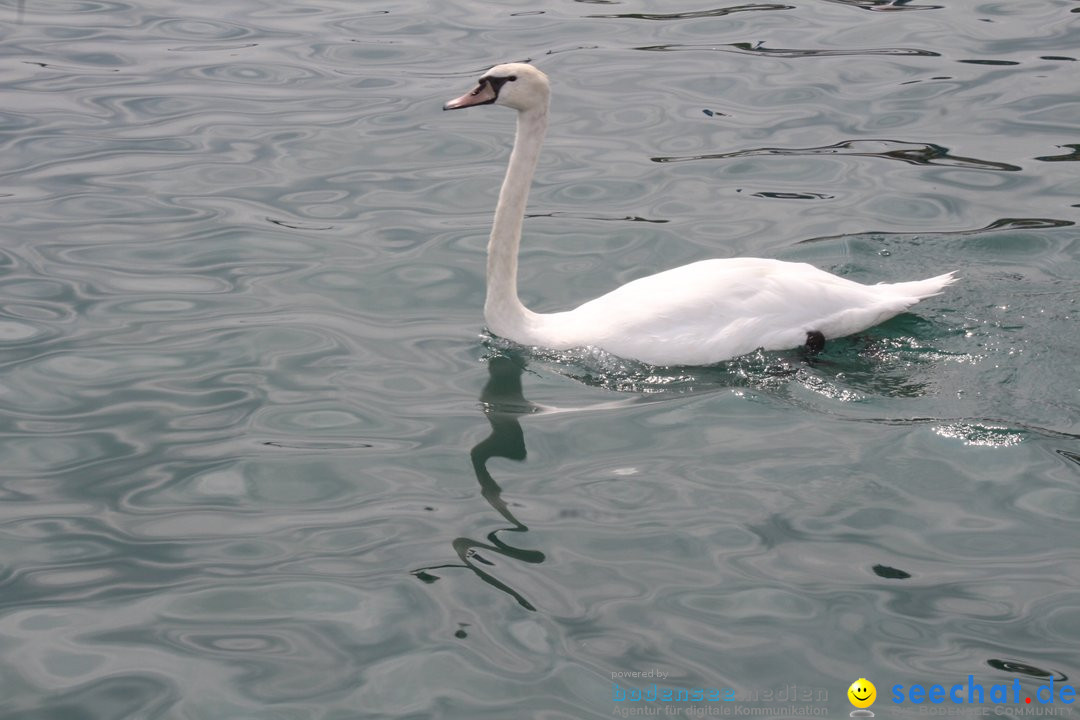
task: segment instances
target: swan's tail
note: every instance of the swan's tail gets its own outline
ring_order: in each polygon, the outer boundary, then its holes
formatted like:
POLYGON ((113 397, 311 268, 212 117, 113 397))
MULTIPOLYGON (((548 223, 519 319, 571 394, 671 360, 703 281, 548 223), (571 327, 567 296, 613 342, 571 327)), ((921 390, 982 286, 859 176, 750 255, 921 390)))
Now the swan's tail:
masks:
POLYGON ((942 275, 922 280, 887 284, 889 291, 893 294, 903 297, 915 298, 919 300, 939 294, 949 285, 957 279, 954 271, 942 275))

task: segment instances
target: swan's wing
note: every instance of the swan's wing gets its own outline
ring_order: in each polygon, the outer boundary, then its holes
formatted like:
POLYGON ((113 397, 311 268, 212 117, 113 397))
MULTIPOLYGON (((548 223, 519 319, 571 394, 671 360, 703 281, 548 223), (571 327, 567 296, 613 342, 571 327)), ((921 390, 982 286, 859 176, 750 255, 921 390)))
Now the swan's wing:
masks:
POLYGON ((717 362, 762 348, 769 350, 789 349, 806 343, 806 332, 817 330, 828 338, 842 336, 872 326, 904 310, 919 299, 890 291, 891 285, 868 286, 827 273, 808 264, 754 258, 706 260, 635 280, 574 310, 549 316, 569 335, 579 335, 583 343, 567 336, 565 345, 595 344, 615 354, 661 364, 704 364, 717 362))

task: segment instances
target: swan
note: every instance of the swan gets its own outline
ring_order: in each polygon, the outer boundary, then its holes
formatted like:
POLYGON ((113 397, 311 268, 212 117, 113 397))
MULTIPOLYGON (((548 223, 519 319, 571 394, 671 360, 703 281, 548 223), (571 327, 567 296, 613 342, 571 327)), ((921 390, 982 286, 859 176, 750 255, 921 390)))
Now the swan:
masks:
POLYGON ((756 350, 787 350, 805 346, 811 352, 822 349, 826 340, 865 330, 896 315, 923 299, 938 294, 955 279, 952 272, 924 280, 867 285, 840 277, 807 264, 760 258, 711 259, 695 262, 637 279, 568 311, 538 314, 523 306, 517 292, 517 265, 522 226, 528 194, 548 124, 549 84, 546 74, 526 63, 507 63, 490 68, 471 91, 444 104, 444 111, 484 105, 501 105, 517 110, 516 136, 499 196, 487 250, 485 321, 489 332, 521 345, 560 350, 592 346, 620 357, 660 366, 680 365, 693 366, 719 363, 756 350))

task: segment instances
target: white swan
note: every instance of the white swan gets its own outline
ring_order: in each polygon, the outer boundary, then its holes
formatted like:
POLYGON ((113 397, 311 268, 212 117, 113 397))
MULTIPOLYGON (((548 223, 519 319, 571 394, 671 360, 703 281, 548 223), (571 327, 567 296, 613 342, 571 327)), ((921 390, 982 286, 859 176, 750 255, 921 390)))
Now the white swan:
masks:
POLYGON ((517 265, 521 231, 529 189, 548 122, 549 84, 545 74, 528 64, 513 63, 494 66, 472 91, 443 105, 446 110, 489 104, 505 105, 518 111, 515 142, 497 205, 488 247, 487 292, 483 313, 490 332, 520 344, 558 350, 594 346, 618 356, 655 365, 704 365, 716 363, 756 350, 782 350, 805 346, 819 350, 825 340, 861 331, 893 317, 924 298, 935 295, 954 280, 952 272, 921 281, 866 285, 830 274, 807 264, 755 258, 715 259, 696 262, 638 279, 569 311, 537 314, 523 306, 517 294, 517 265))

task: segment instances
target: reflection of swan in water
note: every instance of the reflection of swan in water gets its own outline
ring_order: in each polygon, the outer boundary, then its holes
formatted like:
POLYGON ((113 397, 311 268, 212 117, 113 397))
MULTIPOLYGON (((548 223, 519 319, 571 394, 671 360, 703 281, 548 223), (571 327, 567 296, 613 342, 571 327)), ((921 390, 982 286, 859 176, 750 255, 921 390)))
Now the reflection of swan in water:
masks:
POLYGON ((493 563, 484 558, 483 552, 487 551, 532 564, 544 562, 545 556, 541 551, 516 549, 496 537, 500 531, 527 532, 528 528, 515 517, 502 497, 502 489, 486 468, 487 461, 494 456, 520 461, 527 457, 523 434, 518 418, 521 414, 533 413, 534 407, 523 396, 521 380, 524 366, 520 358, 497 355, 488 360, 489 378, 480 395, 485 414, 492 428, 491 434, 471 449, 471 460, 483 497, 511 526, 487 533, 488 544, 464 537, 453 540, 452 546, 463 563, 434 566, 416 570, 412 573, 424 582, 433 582, 439 578, 430 571, 454 567, 465 567, 473 571, 480 579, 513 597, 519 604, 529 610, 535 610, 534 606, 518 592, 493 576, 483 566, 493 567, 493 563))

